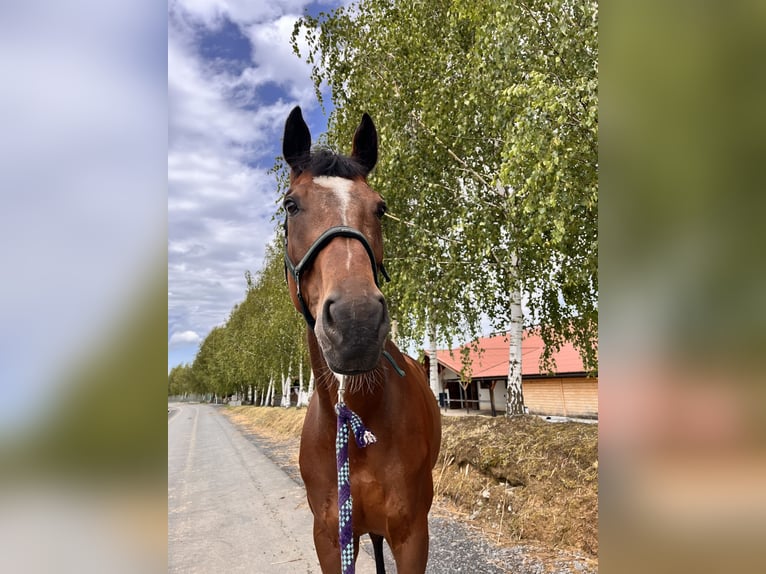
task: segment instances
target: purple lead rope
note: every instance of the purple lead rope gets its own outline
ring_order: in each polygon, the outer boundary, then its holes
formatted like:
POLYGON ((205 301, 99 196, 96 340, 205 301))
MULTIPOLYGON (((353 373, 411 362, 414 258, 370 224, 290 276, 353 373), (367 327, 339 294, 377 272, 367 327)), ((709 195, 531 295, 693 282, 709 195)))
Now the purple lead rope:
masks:
POLYGON ((365 428, 359 416, 349 409, 342 400, 337 403, 335 408, 337 416, 336 450, 338 485, 339 541, 341 556, 341 574, 354 574, 354 544, 352 520, 352 500, 350 484, 349 459, 348 453, 349 433, 348 425, 351 427, 357 444, 361 449, 377 441, 375 435, 365 428))

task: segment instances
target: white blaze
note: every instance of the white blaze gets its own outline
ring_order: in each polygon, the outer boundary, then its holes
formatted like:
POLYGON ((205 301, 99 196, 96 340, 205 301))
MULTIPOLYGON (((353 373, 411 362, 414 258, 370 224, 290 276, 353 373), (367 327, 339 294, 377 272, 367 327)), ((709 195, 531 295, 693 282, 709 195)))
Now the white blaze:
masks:
MULTIPOLYGON (((339 177, 319 176, 313 178, 313 182, 317 185, 330 190, 338 202, 342 225, 348 226, 348 211, 351 201, 351 189, 354 182, 348 179, 339 177)), ((350 269, 352 258, 350 243, 347 247, 347 269, 350 269)))

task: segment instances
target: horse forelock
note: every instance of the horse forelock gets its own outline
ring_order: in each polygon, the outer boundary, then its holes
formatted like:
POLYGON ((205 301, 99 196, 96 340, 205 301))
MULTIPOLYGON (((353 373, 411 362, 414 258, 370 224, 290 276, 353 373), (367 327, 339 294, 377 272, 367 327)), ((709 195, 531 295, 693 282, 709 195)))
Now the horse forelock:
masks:
POLYGON ((366 177, 367 171, 358 161, 351 157, 336 153, 329 149, 325 148, 319 148, 314 150, 308 155, 297 161, 293 169, 295 178, 302 173, 308 172, 315 176, 339 177, 347 179, 355 179, 359 177, 366 177))

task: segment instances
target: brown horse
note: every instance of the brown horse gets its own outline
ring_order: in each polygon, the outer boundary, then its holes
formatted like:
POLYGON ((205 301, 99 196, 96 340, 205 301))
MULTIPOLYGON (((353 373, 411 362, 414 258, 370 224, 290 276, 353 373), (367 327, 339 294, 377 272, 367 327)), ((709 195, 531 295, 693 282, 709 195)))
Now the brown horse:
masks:
POLYGON ((389 318, 385 300, 378 286, 378 274, 382 269, 383 252, 381 222, 386 207, 380 195, 368 186, 366 178, 377 162, 377 133, 371 118, 365 113, 355 134, 350 158, 323 149, 311 151, 311 135, 298 107, 287 118, 282 150, 291 170, 289 191, 285 195, 285 256, 290 294, 297 309, 302 312, 309 326, 307 335, 311 363, 317 384, 306 414, 300 445, 300 468, 314 520, 314 542, 323 573, 341 573, 338 524, 338 484, 336 464, 336 407, 339 383, 345 384, 344 404, 357 413, 378 441, 363 450, 351 441, 349 452, 355 561, 360 536, 368 532, 373 542, 378 573, 383 572, 382 539, 388 542, 400 574, 425 572, 429 542, 427 517, 433 498, 432 470, 441 445, 440 413, 422 367, 388 340, 389 318))

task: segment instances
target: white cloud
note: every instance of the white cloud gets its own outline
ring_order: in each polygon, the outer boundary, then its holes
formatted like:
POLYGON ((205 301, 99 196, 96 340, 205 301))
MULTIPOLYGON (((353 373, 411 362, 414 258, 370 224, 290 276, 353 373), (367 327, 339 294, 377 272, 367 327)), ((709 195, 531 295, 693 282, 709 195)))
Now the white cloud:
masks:
MULTIPOLYGON (((254 48, 253 58, 256 66, 248 69, 242 75, 242 81, 257 86, 272 82, 289 90, 290 96, 296 99, 304 106, 313 107, 314 89, 310 76, 310 66, 293 54, 290 39, 298 16, 288 15, 271 22, 254 24, 247 27, 245 31, 254 48)), ((303 54, 307 54, 307 43, 301 38, 299 44, 303 54)))
POLYGON ((189 39, 170 26, 168 36, 168 80, 169 144, 171 149, 184 148, 224 148, 233 144, 242 146, 256 139, 257 125, 251 115, 235 107, 227 101, 224 86, 220 78, 204 68, 203 62, 196 59, 192 46, 188 45, 189 39))
POLYGON ((172 346, 182 344, 191 344, 198 343, 201 339, 200 335, 193 331, 187 330, 188 331, 177 332, 173 333, 169 341, 169 345, 172 346))
MULTIPOLYGON (((311 2, 304 0, 271 0, 267 1, 239 0, 170 0, 169 9, 176 12, 182 11, 184 15, 212 29, 217 28, 221 23, 222 18, 225 17, 235 23, 244 25, 256 22, 268 22, 273 21, 285 14, 302 14, 304 7, 311 2)), ((341 4, 330 0, 318 3, 328 5, 341 4)))

